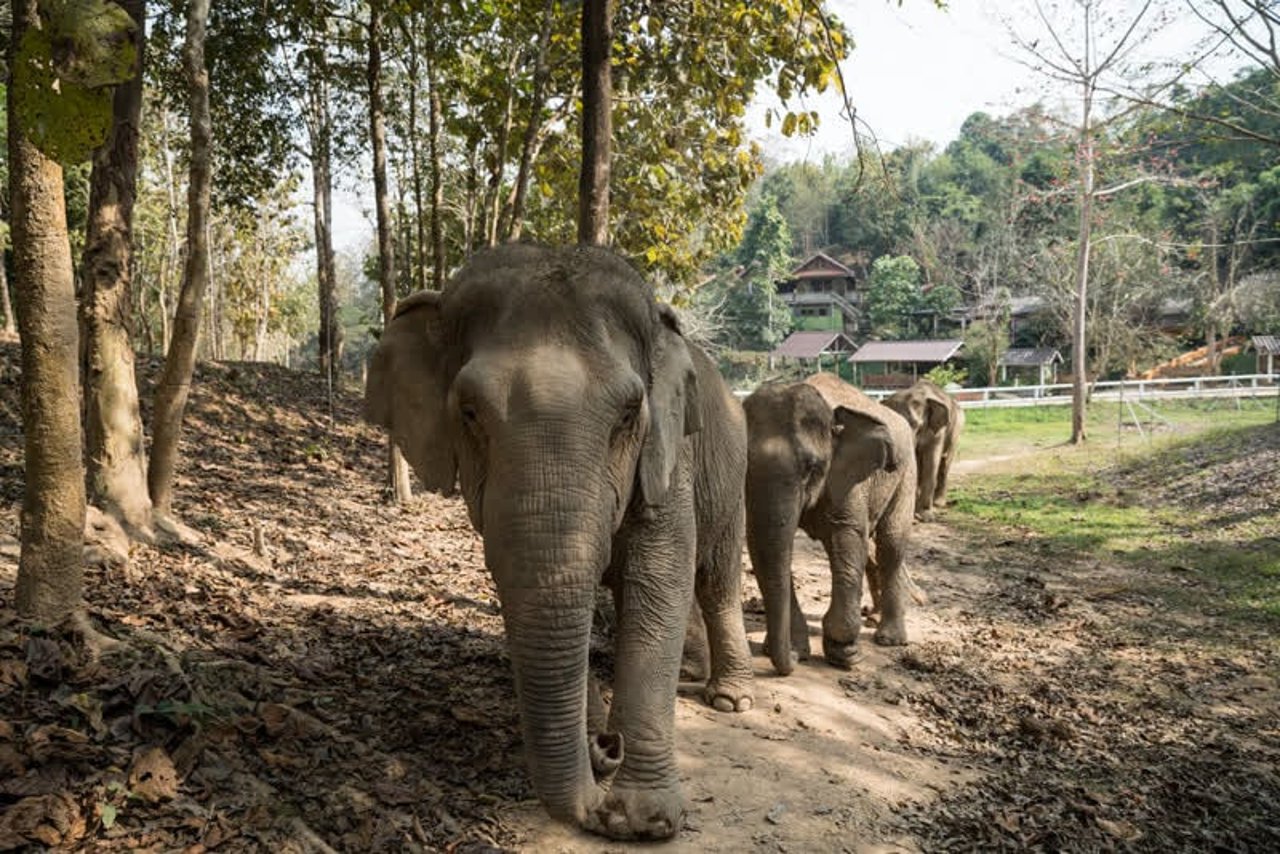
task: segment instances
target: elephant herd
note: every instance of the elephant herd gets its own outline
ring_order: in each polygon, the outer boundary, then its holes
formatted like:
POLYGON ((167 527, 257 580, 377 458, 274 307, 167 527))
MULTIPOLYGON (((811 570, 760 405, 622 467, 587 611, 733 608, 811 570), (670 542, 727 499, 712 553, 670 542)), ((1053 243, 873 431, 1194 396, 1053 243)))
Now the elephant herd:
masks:
POLYGON ((366 417, 384 427, 429 490, 462 494, 500 598, 530 775, 537 795, 552 816, 615 839, 669 837, 679 830, 686 809, 675 761, 674 708, 687 632, 705 635, 705 699, 722 712, 752 708, 752 662, 743 620, 741 555, 744 536, 766 610, 765 651, 781 676, 809 654, 808 626, 791 581, 791 550, 797 527, 822 542, 830 559, 833 596, 822 622, 823 655, 833 666, 848 667, 857 659, 864 573, 878 617, 876 643, 906 644, 905 599, 920 596, 902 562, 912 522, 941 504, 963 417, 954 400, 924 381, 880 404, 828 373, 795 383, 765 385, 739 404, 708 357, 683 336, 675 315, 629 265, 605 249, 509 245, 476 253, 440 292, 421 292, 401 301, 373 356, 366 389, 366 417), (588 669, 588 654, 597 587, 609 586, 617 610, 613 695, 607 709, 588 669))

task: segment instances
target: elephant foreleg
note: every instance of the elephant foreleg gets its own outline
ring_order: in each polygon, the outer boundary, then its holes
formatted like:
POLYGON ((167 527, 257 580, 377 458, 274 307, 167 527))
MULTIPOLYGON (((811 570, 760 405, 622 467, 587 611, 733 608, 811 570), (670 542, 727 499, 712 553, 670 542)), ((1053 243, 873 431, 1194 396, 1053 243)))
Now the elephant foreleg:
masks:
POLYGON ((694 593, 694 547, 692 491, 687 471, 676 470, 666 503, 653 509, 648 518, 628 520, 615 538, 613 561, 619 575, 619 621, 616 632, 615 676, 609 731, 621 736, 622 760, 604 804, 586 819, 587 828, 614 838, 667 838, 679 831, 686 811, 674 755, 674 708, 686 623, 694 593))
POLYGON ((885 537, 881 535, 878 539, 876 550, 877 556, 877 573, 881 581, 880 604, 880 620, 874 636, 875 642, 882 645, 902 645, 907 643, 904 596, 910 594, 907 585, 914 586, 906 576, 903 561, 902 541, 895 537, 885 537))
POLYGON ((868 557, 867 536, 852 526, 836 524, 824 540, 832 573, 832 599, 823 618, 823 646, 825 659, 834 666, 847 669, 860 657, 858 642, 861 626, 861 605, 863 580, 868 557))
POLYGON ((918 518, 927 518, 935 504, 935 495, 940 482, 943 462, 943 438, 939 436, 930 440, 926 446, 919 449, 917 456, 918 476, 918 487, 916 491, 915 514, 918 518))

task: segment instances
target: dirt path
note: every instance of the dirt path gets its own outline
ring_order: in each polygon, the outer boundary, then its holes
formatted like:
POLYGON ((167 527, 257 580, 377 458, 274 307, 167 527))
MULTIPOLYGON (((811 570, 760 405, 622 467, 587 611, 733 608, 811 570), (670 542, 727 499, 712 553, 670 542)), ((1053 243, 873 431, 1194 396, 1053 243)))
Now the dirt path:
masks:
MULTIPOLYGON (((737 852, 754 850, 884 852, 918 850, 909 836, 891 825, 893 809, 903 804, 928 802, 944 787, 977 778, 977 770, 909 750, 910 743, 925 734, 906 697, 920 690, 920 680, 896 665, 904 650, 877 648, 866 635, 866 656, 849 672, 830 667, 821 658, 821 617, 829 600, 830 574, 822 547, 802 534, 797 537, 793 569, 801 602, 809 621, 813 657, 784 679, 776 676, 762 651, 764 613, 757 594, 747 602, 748 637, 756 654, 756 707, 746 714, 730 715, 712 711, 691 691, 680 699, 677 710, 677 748, 683 781, 692 803, 687 827, 666 851, 737 852)), ((912 568, 919 582, 930 590, 931 605, 913 612, 909 624, 914 642, 948 642, 959 630, 948 614, 966 598, 963 583, 947 579, 938 561, 955 546, 942 525, 921 525, 912 550, 912 568)), ((523 804, 507 813, 525 851, 578 852, 641 850, 647 847, 609 844, 547 820, 537 803, 523 804)), ((756 594, 753 581, 748 581, 749 594, 756 594)))

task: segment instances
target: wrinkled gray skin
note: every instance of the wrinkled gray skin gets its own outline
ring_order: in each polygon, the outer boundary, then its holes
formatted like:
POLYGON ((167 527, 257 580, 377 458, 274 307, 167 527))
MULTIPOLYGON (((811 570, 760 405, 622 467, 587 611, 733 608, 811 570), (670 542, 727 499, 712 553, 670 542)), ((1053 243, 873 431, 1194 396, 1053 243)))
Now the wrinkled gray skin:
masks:
POLYGON ((822 621, 824 656, 831 665, 847 669, 857 657, 864 572, 881 619, 873 639, 884 646, 906 644, 905 599, 913 587, 903 563, 912 521, 916 477, 912 432, 903 418, 832 375, 819 373, 803 382, 762 386, 744 401, 748 425, 747 538, 753 568, 762 591, 767 620, 766 651, 779 675, 789 675, 798 659, 809 658, 808 626, 796 597, 791 575, 792 549, 797 527, 824 544, 832 570, 832 599, 822 621))
POLYGON ((538 796, 553 816, 614 838, 663 838, 679 831, 685 810, 674 755, 674 705, 686 623, 695 595, 706 624, 712 658, 706 696, 717 708, 743 710, 751 706, 751 666, 740 603, 743 481, 746 461, 744 417, 707 356, 683 339, 671 311, 655 303, 653 291, 629 266, 604 249, 559 248, 505 246, 478 254, 438 293, 422 292, 402 301, 373 358, 366 393, 366 416, 386 428, 428 488, 447 493, 460 486, 500 596, 531 776, 538 796), (614 696, 607 715, 587 665, 595 590, 602 581, 612 588, 618 612, 614 696))
POLYGON ((958 440, 964 425, 964 412, 954 398, 930 380, 920 379, 908 389, 897 392, 882 402, 904 417, 914 431, 918 478, 915 509, 915 515, 922 519, 930 518, 935 507, 944 507, 949 470, 955 457, 958 440))

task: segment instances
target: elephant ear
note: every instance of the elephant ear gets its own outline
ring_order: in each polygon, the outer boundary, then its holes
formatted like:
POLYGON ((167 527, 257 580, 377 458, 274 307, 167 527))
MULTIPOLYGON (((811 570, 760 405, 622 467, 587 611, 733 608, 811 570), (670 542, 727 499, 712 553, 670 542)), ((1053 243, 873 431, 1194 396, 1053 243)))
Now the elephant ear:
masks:
POLYGON ((655 332, 651 352, 650 386, 648 390, 649 426, 642 448, 638 469, 641 492, 646 505, 655 505, 662 502, 670 485, 671 476, 678 461, 684 437, 701 429, 700 404, 697 377, 693 361, 673 310, 665 305, 657 305, 654 323, 655 332))
POLYGON ((926 400, 926 422, 930 430, 935 433, 940 433, 948 427, 951 416, 949 408, 945 402, 932 398, 926 400))
POLYGON ((445 343, 439 292, 421 291, 399 302, 392 320, 386 327, 371 360, 365 389, 364 414, 367 421, 385 428, 427 489, 449 495, 455 488, 457 466, 446 415, 445 343))
POLYGON ((833 426, 834 448, 827 484, 829 492, 834 499, 840 500, 855 486, 880 471, 893 472, 903 463, 901 454, 888 423, 870 414, 841 406, 835 409, 833 426))

